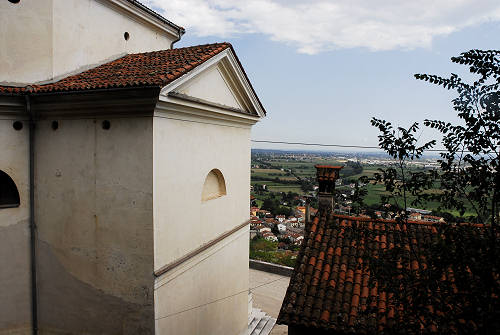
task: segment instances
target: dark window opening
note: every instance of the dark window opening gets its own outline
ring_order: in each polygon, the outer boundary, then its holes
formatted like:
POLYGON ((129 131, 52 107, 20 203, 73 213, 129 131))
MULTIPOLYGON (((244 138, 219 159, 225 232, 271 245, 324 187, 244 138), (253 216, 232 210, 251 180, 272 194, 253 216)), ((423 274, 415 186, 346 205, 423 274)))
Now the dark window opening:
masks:
POLYGON ((10 2, 16 4, 20 2, 20 0, 7 0, 10 2))
POLYGON ((124 34, 124 38, 127 42, 129 40, 130 36, 131 35, 127 32, 125 32, 124 34))
POLYGON ((4 172, 0 170, 0 208, 4 208, 17 207, 20 205, 20 199, 18 190, 13 180, 4 172))
POLYGON ((102 123, 102 128, 105 130, 109 130, 111 126, 111 124, 109 120, 104 120, 102 123))
POLYGON ((58 121, 52 121, 51 126, 51 127, 54 131, 58 129, 59 125, 58 121))

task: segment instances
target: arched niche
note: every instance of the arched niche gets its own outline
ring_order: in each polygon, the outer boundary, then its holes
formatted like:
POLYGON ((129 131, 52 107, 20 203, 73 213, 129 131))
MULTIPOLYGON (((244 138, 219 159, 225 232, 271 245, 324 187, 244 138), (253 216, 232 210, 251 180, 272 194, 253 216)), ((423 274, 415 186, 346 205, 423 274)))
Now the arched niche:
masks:
POLYGON ((225 180, 223 175, 220 170, 216 169, 212 169, 207 175, 203 186, 202 195, 202 201, 206 201, 218 198, 222 196, 226 195, 226 189, 225 180))
POLYGON ((15 183, 9 175, 1 170, 0 171, 0 209, 5 208, 18 207, 20 204, 20 199, 18 190, 15 183))

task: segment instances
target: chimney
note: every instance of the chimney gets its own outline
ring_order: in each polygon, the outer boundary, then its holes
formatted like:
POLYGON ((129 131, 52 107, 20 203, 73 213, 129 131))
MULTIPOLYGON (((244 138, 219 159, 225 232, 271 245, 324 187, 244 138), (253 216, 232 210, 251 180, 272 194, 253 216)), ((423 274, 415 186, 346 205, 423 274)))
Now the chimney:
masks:
POLYGON ((335 201, 334 200, 335 182, 339 176, 339 172, 342 166, 319 165, 315 165, 318 184, 319 184, 318 195, 318 206, 319 211, 329 210, 333 210, 335 201))

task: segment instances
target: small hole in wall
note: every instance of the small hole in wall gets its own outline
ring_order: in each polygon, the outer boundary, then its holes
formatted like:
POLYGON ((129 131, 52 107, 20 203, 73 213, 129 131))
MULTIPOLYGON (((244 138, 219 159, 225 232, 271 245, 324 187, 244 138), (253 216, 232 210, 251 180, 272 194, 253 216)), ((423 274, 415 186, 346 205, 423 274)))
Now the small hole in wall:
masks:
POLYGON ((124 38, 127 42, 129 40, 130 36, 131 35, 127 32, 125 32, 124 34, 124 38))
POLYGON ((111 124, 109 120, 104 120, 102 123, 102 128, 105 130, 109 130, 111 126, 111 124))
POLYGON ((10 2, 14 4, 16 4, 20 2, 20 0, 7 0, 10 2))
POLYGON ((22 129, 23 127, 23 123, 20 121, 15 121, 13 124, 13 128, 18 131, 22 129))
POLYGON ((59 125, 58 121, 52 121, 51 126, 51 127, 54 131, 58 129, 59 125))

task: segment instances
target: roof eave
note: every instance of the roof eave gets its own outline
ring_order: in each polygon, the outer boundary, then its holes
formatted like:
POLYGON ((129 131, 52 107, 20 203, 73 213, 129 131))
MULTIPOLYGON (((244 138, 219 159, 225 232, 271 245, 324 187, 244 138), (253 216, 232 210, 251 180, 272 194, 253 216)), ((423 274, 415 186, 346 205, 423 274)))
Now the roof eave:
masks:
POLYGON ((136 0, 109 0, 112 4, 130 13, 161 30, 169 34, 173 39, 178 38, 184 34, 185 30, 184 28, 180 26, 175 24, 156 12, 136 0))

